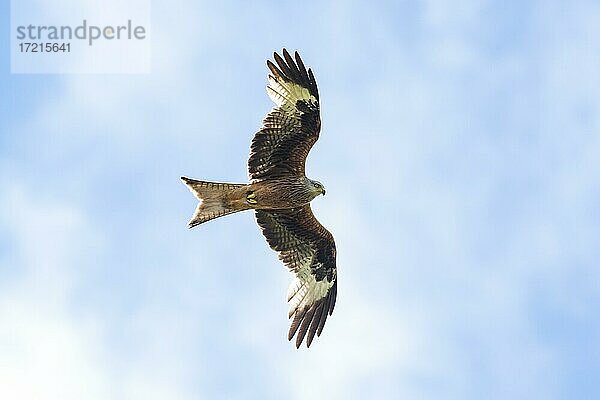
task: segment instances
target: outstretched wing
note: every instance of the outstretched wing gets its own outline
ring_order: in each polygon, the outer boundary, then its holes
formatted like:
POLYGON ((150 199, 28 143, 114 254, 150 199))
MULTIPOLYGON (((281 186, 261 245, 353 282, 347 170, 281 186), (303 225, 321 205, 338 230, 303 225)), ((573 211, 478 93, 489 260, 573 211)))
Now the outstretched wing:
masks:
POLYGON ((283 58, 274 52, 274 58, 277 66, 270 61, 266 61, 271 73, 268 78, 267 92, 276 105, 263 121, 263 126, 255 135, 252 142, 248 164, 250 179, 257 181, 265 179, 291 175, 305 175, 305 160, 311 148, 318 138, 320 129, 320 121, 319 98, 316 82, 311 69, 306 69, 297 51, 293 59, 286 49, 283 49, 283 58))
POLYGON ((296 335, 296 347, 300 346, 304 338, 308 334, 306 343, 309 348, 315 334, 320 336, 328 315, 332 314, 335 305, 337 292, 336 253, 335 243, 332 234, 323 227, 314 216, 309 205, 293 209, 268 211, 262 210, 256 210, 257 221, 271 248, 279 253, 279 257, 283 262, 296 276, 288 291, 288 302, 290 303, 289 318, 293 318, 288 335, 288 341, 296 335))

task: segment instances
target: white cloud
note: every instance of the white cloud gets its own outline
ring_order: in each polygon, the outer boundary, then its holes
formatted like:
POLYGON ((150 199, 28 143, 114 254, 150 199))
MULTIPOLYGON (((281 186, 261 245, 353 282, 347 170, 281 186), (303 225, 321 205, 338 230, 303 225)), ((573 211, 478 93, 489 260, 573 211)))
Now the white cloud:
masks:
POLYGON ((162 350, 171 335, 173 342, 180 342, 179 330, 173 329, 163 317, 150 306, 138 310, 131 325, 138 335, 136 342, 144 350, 130 359, 122 358, 106 337, 108 320, 101 314, 87 312, 75 303, 74 289, 95 264, 90 261, 101 253, 105 240, 90 224, 89 219, 77 207, 56 202, 22 184, 14 185, 2 179, 3 192, 0 198, 0 220, 11 247, 10 262, 17 265, 0 265, 4 271, 17 271, 2 284, 0 303, 0 398, 16 400, 144 399, 189 398, 180 381, 185 360, 185 351, 167 353, 162 350))
POLYGON ((84 273, 86 266, 84 260, 94 254, 84 254, 86 242, 98 239, 83 216, 75 209, 67 206, 51 204, 44 196, 20 185, 12 185, 3 179, 4 190, 0 199, 0 218, 13 247, 11 262, 18 264, 2 267, 17 272, 9 281, 4 283, 0 299, 0 351, 2 355, 0 365, 0 397, 14 400, 91 399, 105 399, 109 394, 109 372, 102 366, 103 346, 99 332, 94 325, 74 318, 69 313, 69 293, 79 274, 84 273))

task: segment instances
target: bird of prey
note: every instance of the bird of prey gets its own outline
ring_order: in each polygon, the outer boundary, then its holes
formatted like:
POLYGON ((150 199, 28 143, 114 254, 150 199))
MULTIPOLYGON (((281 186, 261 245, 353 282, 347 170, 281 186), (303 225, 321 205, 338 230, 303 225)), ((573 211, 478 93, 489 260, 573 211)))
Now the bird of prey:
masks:
POLYGON ((332 314, 335 305, 337 292, 336 249, 332 234, 320 224, 311 211, 310 202, 320 194, 326 195, 322 183, 305 177, 305 163, 307 155, 319 136, 321 126, 318 89, 312 70, 306 68, 297 51, 293 57, 283 48, 283 57, 274 52, 274 62, 266 61, 269 71, 267 91, 275 106, 264 119, 262 126, 252 140, 248 165, 250 182, 246 184, 218 183, 192 179, 185 177, 180 178, 200 202, 188 225, 191 228, 218 217, 246 210, 254 210, 257 222, 271 248, 277 252, 281 261, 296 276, 289 288, 287 297, 290 307, 288 317, 292 320, 288 335, 288 341, 296 335, 296 348, 300 347, 305 337, 308 348, 316 335, 320 336, 328 316, 332 314))

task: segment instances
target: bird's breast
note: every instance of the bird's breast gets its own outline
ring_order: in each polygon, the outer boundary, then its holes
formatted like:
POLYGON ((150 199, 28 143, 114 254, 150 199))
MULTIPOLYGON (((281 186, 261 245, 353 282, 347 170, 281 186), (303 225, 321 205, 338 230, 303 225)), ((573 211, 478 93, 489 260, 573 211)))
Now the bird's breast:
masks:
POLYGON ((279 180, 266 180, 254 183, 249 186, 253 193, 253 201, 256 201, 254 208, 263 209, 285 209, 299 207, 309 203, 311 199, 309 191, 302 182, 295 180, 277 179, 279 180))

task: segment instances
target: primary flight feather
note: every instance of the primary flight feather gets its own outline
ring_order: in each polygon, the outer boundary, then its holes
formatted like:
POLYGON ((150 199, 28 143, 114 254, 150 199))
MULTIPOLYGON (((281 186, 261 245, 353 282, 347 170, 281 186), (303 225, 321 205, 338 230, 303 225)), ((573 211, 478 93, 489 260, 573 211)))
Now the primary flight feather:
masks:
POLYGON ((332 234, 317 221, 310 207, 310 201, 320 194, 326 195, 322 183, 305 177, 305 161, 310 150, 319 137, 320 124, 319 94, 314 76, 310 68, 306 69, 298 53, 293 57, 283 48, 283 57, 274 52, 274 62, 266 61, 269 69, 267 92, 276 105, 263 121, 263 125, 253 138, 248 163, 250 184, 238 184, 210 182, 181 177, 183 181, 200 201, 189 224, 190 228, 221 216, 249 209, 255 210, 256 219, 271 248, 279 253, 279 258, 295 277, 288 290, 289 316, 292 320, 288 335, 289 341, 296 335, 296 348, 305 340, 309 347, 315 335, 320 336, 328 316, 332 314, 335 305, 337 293, 336 250, 332 234))

